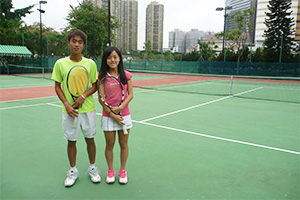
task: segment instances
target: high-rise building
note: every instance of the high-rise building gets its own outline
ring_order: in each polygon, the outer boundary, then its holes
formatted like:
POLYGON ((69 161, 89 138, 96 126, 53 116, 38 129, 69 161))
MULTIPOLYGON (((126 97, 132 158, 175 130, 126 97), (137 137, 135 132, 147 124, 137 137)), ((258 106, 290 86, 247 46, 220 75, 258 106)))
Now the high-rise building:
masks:
POLYGON ((200 31, 197 29, 191 29, 190 31, 186 32, 183 31, 178 29, 174 29, 176 30, 169 32, 169 42, 168 47, 174 52, 182 53, 186 53, 194 50, 197 49, 198 45, 198 40, 202 39, 204 36, 211 35, 214 33, 212 32, 208 32, 200 31))
POLYGON ((126 0, 124 3, 124 15, 122 23, 123 23, 123 41, 122 45, 121 43, 122 49, 123 49, 128 52, 132 50, 136 51, 137 49, 138 41, 137 43, 138 37, 138 2, 135 0, 126 0))
POLYGON ((296 31, 295 40, 299 42, 300 40, 300 1, 298 1, 297 17, 296 20, 296 31))
POLYGON ((186 48, 193 47, 194 47, 198 44, 198 40, 205 36, 205 35, 209 35, 203 31, 199 31, 198 29, 191 29, 191 31, 187 32, 186 33, 186 48))
POLYGON ((168 45, 170 49, 174 49, 175 48, 174 52, 182 52, 182 53, 184 52, 185 40, 185 32, 181 30, 177 29, 176 29, 173 31, 169 32, 169 45, 168 45))
MULTIPOLYGON (((267 30, 267 28, 265 24, 266 12, 270 12, 267 6, 269 5, 269 0, 258 0, 257 3, 257 17, 256 21, 255 38, 255 48, 262 47, 265 40, 264 33, 265 30, 267 30)), ((291 9, 292 13, 291 13, 290 17, 294 18, 295 23, 296 22, 293 28, 297 31, 296 32, 294 36, 296 38, 294 39, 300 41, 300 21, 297 20, 300 20, 300 11, 299 7, 300 5, 300 1, 298 0, 292 0, 291 9)))
POLYGON ((146 41, 150 41, 153 50, 160 51, 163 49, 163 31, 164 11, 164 5, 160 4, 159 3, 155 1, 150 3, 147 7, 146 12, 146 41))
POLYGON ((138 2, 135 0, 91 0, 95 5, 107 11, 108 9, 108 1, 110 1, 110 5, 111 9, 110 10, 111 16, 113 16, 116 21, 120 24, 120 27, 112 32, 115 36, 115 41, 112 41, 112 45, 117 46, 121 50, 128 52, 132 50, 137 51, 138 19, 138 2))
MULTIPOLYGON (((230 17, 231 16, 238 11, 242 11, 246 9, 256 9, 257 5, 257 0, 226 0, 226 6, 231 6, 232 8, 232 9, 227 11, 227 14, 229 14, 229 18, 228 16, 227 19, 227 30, 229 31, 235 29, 237 26, 234 21, 230 17)), ((254 41, 255 32, 256 16, 256 11, 253 16, 249 19, 251 25, 251 29, 249 30, 248 31, 248 43, 251 43, 251 41, 254 41)))

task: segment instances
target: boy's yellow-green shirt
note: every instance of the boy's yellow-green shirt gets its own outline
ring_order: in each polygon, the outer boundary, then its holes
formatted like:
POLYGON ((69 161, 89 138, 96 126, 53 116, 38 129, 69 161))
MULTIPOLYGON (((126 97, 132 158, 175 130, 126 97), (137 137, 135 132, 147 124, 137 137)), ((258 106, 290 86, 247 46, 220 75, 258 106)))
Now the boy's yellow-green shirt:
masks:
MULTIPOLYGON (((57 60, 54 66, 52 75, 52 79, 57 82, 62 83, 63 91, 64 94, 68 102, 72 105, 73 101, 72 97, 68 91, 66 82, 67 80, 67 76, 71 68, 77 65, 81 65, 85 67, 88 71, 90 75, 90 83, 95 83, 97 80, 97 68, 96 64, 93 60, 82 57, 82 60, 79 62, 74 62, 68 57, 67 57, 57 60)), ((94 101, 93 96, 94 95, 87 96, 82 106, 78 110, 79 113, 84 113, 94 111, 96 110, 94 101)), ((65 107, 62 103, 63 113, 67 113, 65 107)))

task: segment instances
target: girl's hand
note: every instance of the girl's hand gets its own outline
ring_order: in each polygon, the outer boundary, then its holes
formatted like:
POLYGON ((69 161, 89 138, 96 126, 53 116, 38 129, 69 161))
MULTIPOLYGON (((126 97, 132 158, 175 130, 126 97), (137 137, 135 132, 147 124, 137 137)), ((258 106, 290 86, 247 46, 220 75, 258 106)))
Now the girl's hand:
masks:
POLYGON ((112 112, 111 111, 111 115, 110 115, 112 119, 118 123, 120 125, 124 125, 126 124, 122 121, 124 120, 122 116, 119 115, 112 112))
POLYGON ((121 112, 123 108, 120 107, 122 106, 117 106, 119 107, 113 107, 111 108, 112 112, 116 113, 120 113, 121 112))

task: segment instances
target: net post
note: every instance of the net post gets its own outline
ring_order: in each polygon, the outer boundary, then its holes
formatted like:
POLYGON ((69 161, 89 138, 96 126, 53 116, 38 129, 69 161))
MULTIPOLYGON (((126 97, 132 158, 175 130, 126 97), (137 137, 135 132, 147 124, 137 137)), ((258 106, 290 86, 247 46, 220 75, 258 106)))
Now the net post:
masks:
POLYGON ((229 95, 229 96, 233 96, 232 93, 233 77, 232 75, 230 81, 229 95))

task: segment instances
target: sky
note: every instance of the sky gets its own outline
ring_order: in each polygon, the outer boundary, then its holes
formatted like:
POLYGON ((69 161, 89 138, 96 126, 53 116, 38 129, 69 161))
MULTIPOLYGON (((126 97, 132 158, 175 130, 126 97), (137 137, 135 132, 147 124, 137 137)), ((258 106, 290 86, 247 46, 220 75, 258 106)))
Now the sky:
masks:
MULTIPOLYGON (((216 7, 225 7, 225 0, 185 0, 181 1, 169 0, 156 0, 160 4, 164 4, 164 40, 163 47, 168 48, 168 42, 169 32, 175 29, 179 29, 186 32, 192 29, 197 29, 203 31, 221 32, 223 30, 224 22, 224 12, 216 11, 216 7)), ((42 9, 46 11, 42 16, 42 23, 49 27, 54 28, 57 32, 67 26, 67 22, 66 18, 70 10, 69 4, 75 7, 79 5, 78 0, 47 0, 47 4, 42 4, 42 9)), ((137 0, 138 2, 138 49, 142 50, 145 39, 146 11, 147 5, 155 0, 137 0)), ((26 7, 35 4, 33 11, 34 12, 21 19, 28 25, 31 25, 35 22, 40 22, 40 17, 38 9, 39 7, 39 0, 12 0, 13 10, 26 7)))

